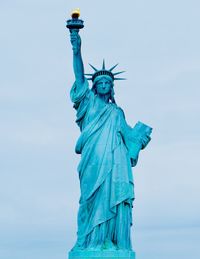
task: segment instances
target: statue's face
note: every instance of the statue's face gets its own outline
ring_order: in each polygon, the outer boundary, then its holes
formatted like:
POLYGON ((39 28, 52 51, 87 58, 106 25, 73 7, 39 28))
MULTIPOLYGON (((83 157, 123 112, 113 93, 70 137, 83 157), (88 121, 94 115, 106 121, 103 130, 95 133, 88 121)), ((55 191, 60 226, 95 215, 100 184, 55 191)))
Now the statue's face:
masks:
POLYGON ((111 92, 112 84, 112 83, 109 79, 102 77, 101 79, 97 81, 96 86, 96 88, 97 94, 101 95, 105 95, 111 92))

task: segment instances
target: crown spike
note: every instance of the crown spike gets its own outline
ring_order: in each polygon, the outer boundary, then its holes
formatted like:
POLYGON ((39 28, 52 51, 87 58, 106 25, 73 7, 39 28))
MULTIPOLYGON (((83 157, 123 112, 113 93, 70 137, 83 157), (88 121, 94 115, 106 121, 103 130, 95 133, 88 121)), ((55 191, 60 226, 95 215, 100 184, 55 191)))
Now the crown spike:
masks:
POLYGON ((126 78, 116 78, 115 76, 119 74, 123 73, 126 71, 115 72, 117 73, 112 73, 112 70, 116 68, 115 67, 119 64, 118 63, 112 67, 108 70, 107 68, 106 70, 105 63, 105 59, 103 59, 103 62, 101 70, 100 68, 99 70, 89 63, 89 64, 94 71, 94 73, 84 74, 84 75, 88 76, 87 80, 92 80, 94 82, 96 77, 101 76, 108 76, 113 80, 111 81, 118 80, 126 80, 126 78))
POLYGON ((94 67, 94 66, 89 63, 89 65, 94 69, 92 70, 97 71, 99 70, 94 67))
POLYGON ((110 68, 109 71, 111 72, 117 65, 118 67, 118 62, 117 64, 110 68))
POLYGON ((121 71, 119 72, 113 73, 114 76, 125 72, 127 71, 121 71))
POLYGON ((105 70, 105 60, 103 59, 102 71, 103 70, 105 70))
POLYGON ((114 78, 114 80, 128 80, 125 78, 114 78))

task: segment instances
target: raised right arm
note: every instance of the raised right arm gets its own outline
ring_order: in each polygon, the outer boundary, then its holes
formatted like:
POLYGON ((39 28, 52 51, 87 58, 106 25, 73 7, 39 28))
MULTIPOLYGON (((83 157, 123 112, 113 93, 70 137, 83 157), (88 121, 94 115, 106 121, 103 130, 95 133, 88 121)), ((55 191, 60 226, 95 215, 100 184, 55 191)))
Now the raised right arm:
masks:
POLYGON ((82 58, 81 53, 81 39, 77 29, 72 29, 70 33, 70 38, 72 46, 73 54, 73 66, 76 82, 80 85, 84 83, 84 67, 82 58))

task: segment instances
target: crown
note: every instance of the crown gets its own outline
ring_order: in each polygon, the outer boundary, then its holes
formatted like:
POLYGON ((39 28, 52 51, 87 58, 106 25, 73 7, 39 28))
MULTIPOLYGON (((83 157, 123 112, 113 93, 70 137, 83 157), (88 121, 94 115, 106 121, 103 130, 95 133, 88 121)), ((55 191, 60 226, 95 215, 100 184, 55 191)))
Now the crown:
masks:
POLYGON ((111 81, 118 80, 126 80, 126 78, 116 78, 115 76, 119 74, 123 73, 126 71, 115 72, 117 73, 112 73, 112 72, 118 64, 115 65, 109 69, 106 69, 105 66, 105 60, 103 60, 103 62, 102 69, 99 70, 93 66, 94 65, 89 64, 95 72, 92 74, 86 74, 84 75, 89 76, 91 77, 87 78, 87 80, 91 80, 93 81, 99 76, 105 75, 110 77, 113 80, 111 81))

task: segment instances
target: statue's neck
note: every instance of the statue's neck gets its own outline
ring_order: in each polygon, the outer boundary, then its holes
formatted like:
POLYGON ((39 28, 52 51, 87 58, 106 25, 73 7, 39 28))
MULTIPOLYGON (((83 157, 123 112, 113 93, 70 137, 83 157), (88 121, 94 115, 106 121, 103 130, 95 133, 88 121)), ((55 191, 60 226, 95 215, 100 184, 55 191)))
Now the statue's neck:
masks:
POLYGON ((98 94, 97 95, 98 97, 102 102, 107 103, 109 102, 110 97, 110 93, 104 95, 98 94))

